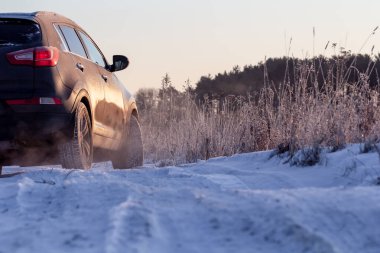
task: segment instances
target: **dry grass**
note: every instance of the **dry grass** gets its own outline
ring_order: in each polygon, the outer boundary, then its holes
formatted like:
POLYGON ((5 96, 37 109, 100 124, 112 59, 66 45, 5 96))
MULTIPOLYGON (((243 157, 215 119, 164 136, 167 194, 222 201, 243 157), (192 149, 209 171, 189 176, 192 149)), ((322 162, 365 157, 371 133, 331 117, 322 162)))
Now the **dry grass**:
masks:
POLYGON ((221 108, 212 101, 206 102, 204 106, 200 107, 196 105, 191 94, 187 92, 174 94, 170 87, 170 81, 164 84, 160 93, 151 91, 141 92, 150 98, 145 97, 144 101, 150 101, 140 112, 143 129, 145 153, 145 157, 150 161, 163 165, 185 163, 217 156, 228 156, 238 153, 272 149, 278 149, 279 153, 287 152, 292 156, 299 150, 306 147, 329 147, 333 151, 340 149, 348 143, 353 143, 378 140, 378 136, 380 125, 380 111, 378 107, 379 89, 370 89, 367 79, 373 63, 369 63, 367 73, 360 73, 358 80, 352 84, 347 81, 347 75, 354 69, 354 65, 345 68, 345 54, 330 61, 327 72, 319 68, 321 59, 307 60, 297 63, 294 75, 296 80, 293 84, 286 80, 286 76, 283 84, 277 89, 267 81, 260 93, 243 98, 235 97, 229 97, 221 108), (318 77, 322 75, 324 81, 317 83, 318 77))

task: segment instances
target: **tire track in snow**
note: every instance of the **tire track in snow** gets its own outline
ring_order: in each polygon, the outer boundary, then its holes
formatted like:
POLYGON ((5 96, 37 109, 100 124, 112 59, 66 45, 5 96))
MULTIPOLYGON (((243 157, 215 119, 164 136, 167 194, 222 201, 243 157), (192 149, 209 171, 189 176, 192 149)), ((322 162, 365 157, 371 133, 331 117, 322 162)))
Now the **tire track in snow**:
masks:
POLYGON ((120 182, 119 178, 106 173, 75 171, 67 178, 67 170, 58 170, 48 171, 47 170, 27 173, 18 183, 19 187, 17 194, 16 200, 19 213, 19 223, 21 227, 28 227, 29 232, 25 234, 26 238, 29 234, 37 234, 47 238, 51 238, 51 242, 44 241, 46 245, 38 241, 31 241, 20 245, 19 248, 28 249, 50 247, 54 244, 58 250, 56 252, 83 252, 84 249, 92 249, 88 252, 103 252, 99 246, 104 244, 105 239, 101 234, 107 229, 108 223, 107 218, 109 209, 123 201, 128 195, 124 182, 120 182))
POLYGON ((110 213, 110 226, 106 236, 105 251, 107 253, 128 252, 132 253, 149 252, 150 246, 146 241, 153 236, 153 230, 152 225, 151 212, 140 203, 136 202, 130 197, 128 200, 113 208, 110 213))

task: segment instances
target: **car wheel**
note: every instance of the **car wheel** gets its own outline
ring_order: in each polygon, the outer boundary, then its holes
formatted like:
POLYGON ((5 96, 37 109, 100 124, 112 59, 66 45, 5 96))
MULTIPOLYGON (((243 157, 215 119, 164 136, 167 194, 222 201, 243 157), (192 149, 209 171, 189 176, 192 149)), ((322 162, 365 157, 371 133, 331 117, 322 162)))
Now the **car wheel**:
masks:
POLYGON ((78 107, 75 113, 73 133, 71 138, 72 139, 61 145, 60 150, 60 155, 62 166, 63 168, 72 169, 87 169, 91 168, 93 157, 93 149, 92 130, 91 123, 88 111, 86 107, 83 103, 79 103, 78 107))
POLYGON ((113 154, 113 158, 112 160, 114 168, 122 169, 126 169, 141 166, 143 165, 143 145, 140 125, 136 117, 132 115, 130 119, 128 133, 126 133, 122 144, 120 148, 113 154))

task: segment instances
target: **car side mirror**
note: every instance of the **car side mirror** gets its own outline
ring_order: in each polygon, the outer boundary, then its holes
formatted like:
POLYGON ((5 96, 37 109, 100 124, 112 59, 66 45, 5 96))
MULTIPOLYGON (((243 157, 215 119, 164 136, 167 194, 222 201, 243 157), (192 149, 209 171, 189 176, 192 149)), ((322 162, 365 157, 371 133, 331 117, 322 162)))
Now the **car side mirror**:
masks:
POLYGON ((122 70, 128 67, 129 63, 129 62, 128 58, 122 55, 114 55, 113 58, 113 63, 110 67, 111 72, 121 71, 122 70))

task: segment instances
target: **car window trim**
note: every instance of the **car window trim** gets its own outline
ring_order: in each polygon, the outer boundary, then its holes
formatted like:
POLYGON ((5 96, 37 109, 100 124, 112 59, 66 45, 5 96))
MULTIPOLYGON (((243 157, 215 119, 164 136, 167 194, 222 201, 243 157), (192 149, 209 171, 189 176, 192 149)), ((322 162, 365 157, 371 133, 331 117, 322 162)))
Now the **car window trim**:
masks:
POLYGON ((63 51, 68 52, 72 53, 71 52, 69 48, 68 44, 59 25, 60 24, 54 23, 53 25, 61 41, 64 46, 64 47, 63 51))

